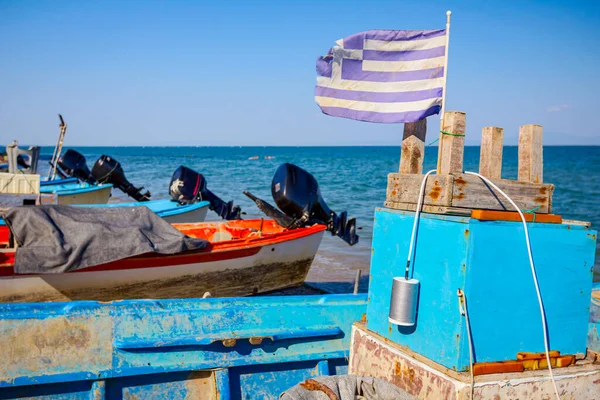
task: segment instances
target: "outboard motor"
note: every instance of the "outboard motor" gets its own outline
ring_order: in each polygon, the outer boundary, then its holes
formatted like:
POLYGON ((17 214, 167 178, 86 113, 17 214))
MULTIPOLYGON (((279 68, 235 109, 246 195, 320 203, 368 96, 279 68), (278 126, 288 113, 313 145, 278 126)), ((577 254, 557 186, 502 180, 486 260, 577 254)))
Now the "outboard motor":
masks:
POLYGON ((280 225, 292 229, 318 223, 325 224, 332 234, 339 237, 352 246, 359 242, 359 237, 356 233, 356 222, 355 218, 348 219, 345 211, 338 215, 329 209, 322 197, 316 179, 309 173, 303 169, 292 164, 284 163, 277 170, 273 178, 271 189, 273 198, 280 211, 246 191, 244 193, 253 200, 266 215, 275 219, 280 225))
POLYGON ((151 196, 149 191, 142 193, 144 188, 142 187, 137 188, 126 179, 125 175, 120 163, 112 157, 103 154, 95 163, 92 169, 92 175, 99 183, 110 183, 112 184, 137 201, 141 202, 150 200, 151 196))
POLYGON ((58 160, 57 164, 60 169, 59 173, 64 171, 64 175, 76 178, 84 182, 95 184, 96 182, 86 163, 86 158, 80 153, 72 149, 68 149, 58 160))
POLYGON ((180 166, 175 171, 172 177, 169 187, 169 193, 172 199, 182 204, 190 204, 195 203, 200 200, 208 201, 210 204, 209 208, 225 220, 236 220, 240 219, 241 210, 239 206, 234 206, 232 201, 226 202, 207 189, 207 183, 204 176, 184 166, 180 166))

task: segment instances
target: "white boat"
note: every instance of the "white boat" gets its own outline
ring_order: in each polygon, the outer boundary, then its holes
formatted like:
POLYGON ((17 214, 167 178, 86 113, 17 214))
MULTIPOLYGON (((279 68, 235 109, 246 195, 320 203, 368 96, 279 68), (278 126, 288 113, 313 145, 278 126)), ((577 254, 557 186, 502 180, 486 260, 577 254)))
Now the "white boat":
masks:
POLYGON ((211 242, 207 248, 170 255, 150 253, 61 274, 19 275, 13 271, 15 248, 8 248, 8 228, 0 226, 0 250, 0 303, 87 300, 106 301, 120 299, 153 298, 157 299, 201 297, 207 292, 216 297, 244 296, 301 285, 304 281, 317 251, 326 226, 318 224, 309 227, 294 229, 284 229, 272 220, 239 220, 213 223, 173 225, 181 232, 191 237, 207 239, 211 242))
POLYGON ((57 204, 61 205, 84 204, 106 204, 110 198, 113 184, 105 184, 91 185, 87 183, 71 182, 64 183, 60 181, 45 181, 41 182, 40 193, 47 194, 55 194, 57 197, 57 204))

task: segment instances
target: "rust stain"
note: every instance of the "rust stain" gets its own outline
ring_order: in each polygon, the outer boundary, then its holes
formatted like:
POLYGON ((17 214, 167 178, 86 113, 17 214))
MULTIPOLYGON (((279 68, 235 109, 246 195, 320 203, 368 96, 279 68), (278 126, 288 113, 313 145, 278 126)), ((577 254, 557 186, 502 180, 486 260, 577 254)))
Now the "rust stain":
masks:
POLYGON ((440 197, 441 192, 442 188, 438 186, 435 186, 428 195, 429 197, 435 201, 440 197))
POLYGON ((539 191, 540 194, 543 195, 547 194, 547 188, 545 187, 541 187, 539 191))
POLYGON ((317 391, 322 392, 331 400, 339 400, 338 396, 327 386, 315 380, 311 379, 307 379, 307 380, 299 384, 299 386, 307 390, 312 391, 317 391))
POLYGON ((456 197, 456 199, 461 200, 463 200, 465 197, 464 193, 460 192, 456 197))
POLYGON ((455 179, 454 182, 455 183, 460 186, 462 187, 463 186, 467 184, 467 182, 461 177, 459 177, 455 179))
POLYGON ((396 361, 394 363, 394 374, 397 375, 401 375, 402 371, 400 362, 396 361))
POLYGON ((534 201, 539 204, 546 204, 548 200, 547 198, 543 197, 538 197, 534 198, 534 201))
POLYGON ((470 230, 468 229, 466 229, 464 233, 464 236, 468 238, 470 234, 470 230))
POLYGON ((418 171, 422 164, 422 155, 419 149, 418 148, 414 148, 412 156, 410 160, 410 171, 414 173, 418 171))
POLYGON ((364 314, 362 314, 361 318, 361 322, 365 323, 367 322, 366 313, 364 314))
POLYGON ((397 191, 396 190, 392 190, 391 195, 393 197, 395 197, 397 195, 397 191))
POLYGON ((596 240, 596 238, 597 238, 595 234, 587 234, 587 236, 589 236, 592 240, 596 240))
POLYGON ((252 337, 250 338, 249 339, 249 343, 253 345, 259 345, 263 343, 264 337, 252 337))

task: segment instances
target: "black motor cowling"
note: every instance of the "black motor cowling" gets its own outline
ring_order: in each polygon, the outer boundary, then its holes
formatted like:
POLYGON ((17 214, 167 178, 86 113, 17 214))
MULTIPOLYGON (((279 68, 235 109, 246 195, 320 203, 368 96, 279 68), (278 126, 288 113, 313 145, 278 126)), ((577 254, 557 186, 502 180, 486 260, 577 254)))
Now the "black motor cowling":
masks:
POLYGON ((143 187, 137 188, 126 179, 123 169, 118 161, 111 157, 106 155, 102 155, 93 166, 91 174, 95 180, 101 183, 110 183, 112 184, 137 201, 149 201, 151 197, 150 191, 143 192, 143 187))
POLYGON ((68 149, 59 159, 57 163, 59 168, 68 176, 76 178, 80 180, 94 185, 96 182, 89 169, 86 162, 86 158, 80 153, 72 149, 68 149))
POLYGON ((203 200, 210 202, 209 208, 224 219, 229 220, 235 220, 240 219, 241 211, 240 206, 234 206, 232 201, 226 202, 207 189, 207 183, 204 176, 191 169, 184 166, 180 166, 175 171, 171 179, 169 187, 169 194, 173 200, 183 204, 191 204, 203 200))
POLYGON ((283 226, 289 228, 295 228, 318 223, 325 224, 332 235, 338 236, 351 245, 358 243, 359 237, 356 233, 356 222, 354 218, 348 219, 345 211, 338 216, 335 212, 331 211, 323 199, 321 195, 317 181, 312 175, 303 169, 292 164, 284 163, 277 170, 273 178, 271 189, 273 198, 280 211, 271 206, 247 192, 243 192, 254 200, 261 210, 270 217, 274 218, 283 226))

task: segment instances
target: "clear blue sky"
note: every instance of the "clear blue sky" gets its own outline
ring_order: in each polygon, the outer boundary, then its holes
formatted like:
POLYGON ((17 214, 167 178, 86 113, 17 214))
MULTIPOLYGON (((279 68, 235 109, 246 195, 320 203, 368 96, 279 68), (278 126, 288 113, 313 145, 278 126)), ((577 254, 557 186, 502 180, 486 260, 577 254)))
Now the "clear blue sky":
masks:
MULTIPOLYGON (((371 124, 324 116, 314 102, 315 61, 340 38, 368 29, 443 29, 446 9, 453 10, 451 33, 447 108, 467 112, 467 144, 479 144, 481 127, 492 125, 505 127, 505 144, 516 144, 519 125, 532 123, 544 125, 545 144, 600 144, 598 97, 600 93, 600 1, 377 1, 83 1, 0 1, 0 137, 2 145, 15 138, 24 144, 54 144, 58 129, 57 113, 63 113, 69 126, 66 145, 399 145, 403 125, 371 124)), ((428 140, 433 138, 440 120, 430 116, 428 140)))

